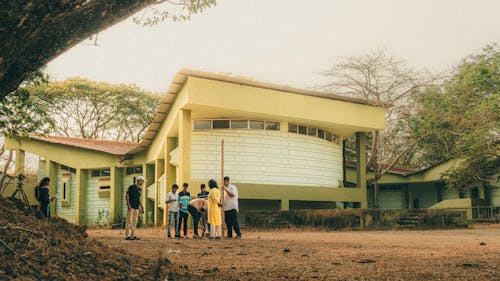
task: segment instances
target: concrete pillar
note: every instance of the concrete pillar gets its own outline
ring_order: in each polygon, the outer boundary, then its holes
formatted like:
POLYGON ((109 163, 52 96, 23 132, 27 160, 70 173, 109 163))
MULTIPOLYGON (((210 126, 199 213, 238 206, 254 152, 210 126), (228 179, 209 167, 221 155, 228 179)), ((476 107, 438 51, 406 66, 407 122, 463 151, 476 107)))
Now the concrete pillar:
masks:
POLYGON ((124 203, 125 198, 122 198, 123 190, 123 168, 117 167, 110 167, 110 183, 111 187, 110 192, 110 223, 115 223, 119 222, 119 216, 124 217, 127 215, 122 213, 122 207, 124 203))
POLYGON ((154 225, 156 226, 160 226, 160 225, 163 221, 163 212, 158 206, 161 199, 159 197, 160 186, 159 179, 162 175, 164 173, 165 163, 164 165, 165 160, 163 159, 156 159, 155 162, 155 173, 154 178, 155 190, 154 211, 154 216, 153 214, 154 221, 154 225))
POLYGON ((282 199, 281 202, 281 209, 279 210, 284 211, 289 211, 289 200, 287 199, 282 199))
POLYGON ((153 214, 152 218, 154 218, 154 203, 147 199, 147 187, 149 187, 152 183, 153 185, 155 180, 154 173, 154 165, 148 164, 143 164, 143 175, 146 179, 146 181, 141 197, 141 201, 144 208, 144 212, 142 215, 142 220, 145 224, 149 224, 153 223, 153 221, 149 221, 148 218, 148 212, 152 212, 153 214))
POLYGON ((17 148, 16 153, 15 171, 15 175, 22 174, 26 173, 25 172, 25 151, 17 148))
POLYGON ((179 155, 179 159, 178 176, 177 181, 180 187, 185 181, 189 183, 191 175, 191 137, 192 131, 191 126, 191 111, 182 109, 179 113, 178 118, 178 126, 179 130, 178 139, 179 155))
MULTIPOLYGON (((165 167, 166 183, 166 187, 165 185, 166 190, 165 194, 171 190, 171 186, 176 182, 176 167, 170 164, 170 152, 174 150, 177 146, 177 138, 171 137, 167 137, 165 144, 165 167)), ((168 222, 168 207, 169 206, 165 205, 163 216, 163 227, 166 227, 168 222)), ((165 200, 165 198, 159 198, 159 200, 165 200)))
POLYGON ((88 187, 88 181, 89 171, 81 169, 77 169, 76 172, 76 187, 75 185, 74 212, 75 224, 86 224, 85 212, 87 200, 86 195, 86 191, 88 187))
POLYGON ((356 151, 357 159, 356 163, 357 183, 357 187, 362 190, 361 208, 368 208, 367 195, 367 182, 366 163, 367 159, 366 158, 366 133, 362 132, 356 132, 356 151))
MULTIPOLYGON (((46 159, 46 176, 50 178, 51 182, 50 184, 49 195, 50 197, 55 196, 57 189, 58 180, 57 177, 57 169, 58 165, 54 162, 49 159, 46 159)), ((51 215, 55 215, 57 212, 56 204, 58 203, 57 200, 61 200, 61 198, 59 198, 51 204, 50 205, 50 209, 51 215)))

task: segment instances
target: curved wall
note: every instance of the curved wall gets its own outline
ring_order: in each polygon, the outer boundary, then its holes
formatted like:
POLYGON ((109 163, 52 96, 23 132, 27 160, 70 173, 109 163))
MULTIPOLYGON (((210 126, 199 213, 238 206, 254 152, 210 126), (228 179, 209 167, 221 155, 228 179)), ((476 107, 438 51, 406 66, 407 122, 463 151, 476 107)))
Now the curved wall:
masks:
POLYGON ((337 144, 313 137, 280 131, 254 130, 235 130, 196 130, 192 132, 191 179, 205 181, 214 177, 219 183, 221 175, 221 140, 224 139, 225 145, 225 173, 233 182, 264 184, 283 185, 315 186, 338 187, 342 176, 342 148, 337 144))

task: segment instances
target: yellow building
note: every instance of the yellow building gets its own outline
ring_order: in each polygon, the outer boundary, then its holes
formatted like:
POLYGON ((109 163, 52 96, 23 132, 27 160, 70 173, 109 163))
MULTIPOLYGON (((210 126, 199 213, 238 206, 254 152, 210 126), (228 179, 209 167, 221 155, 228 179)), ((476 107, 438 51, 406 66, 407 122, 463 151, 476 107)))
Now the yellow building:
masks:
POLYGON ((345 180, 342 140, 355 134, 360 164, 366 162, 365 151, 366 133, 383 129, 385 125, 385 109, 368 105, 364 101, 323 93, 191 70, 183 70, 176 75, 169 88, 151 125, 140 143, 129 143, 71 138, 34 136, 20 143, 11 139, 6 140, 6 147, 17 151, 17 173, 24 170, 24 152, 28 151, 40 156, 40 177, 48 176, 56 180, 55 192, 57 199, 53 211, 72 222, 90 225, 100 224, 104 221, 119 222, 125 215, 125 190, 139 174, 147 178, 147 187, 141 198, 146 209, 142 220, 157 225, 164 224, 166 211, 163 203, 166 192, 173 183, 189 182, 191 194, 197 194, 200 183, 205 183, 211 178, 221 180, 221 143, 224 139, 224 170, 238 188, 241 212, 253 209, 275 209, 287 210, 315 205, 334 207, 339 202, 355 207, 367 208, 366 169, 358 167, 356 175, 358 186, 351 188, 342 187, 345 180))

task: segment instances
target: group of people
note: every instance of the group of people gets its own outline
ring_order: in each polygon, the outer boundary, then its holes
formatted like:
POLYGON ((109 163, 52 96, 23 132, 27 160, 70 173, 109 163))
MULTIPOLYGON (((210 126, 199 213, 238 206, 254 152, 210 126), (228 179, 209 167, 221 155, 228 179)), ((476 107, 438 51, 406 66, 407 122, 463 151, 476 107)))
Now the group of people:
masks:
POLYGON ((237 219, 237 214, 239 210, 238 203, 238 192, 236 187, 230 183, 229 177, 225 177, 222 187, 225 196, 221 199, 221 193, 216 181, 212 179, 207 183, 211 191, 207 191, 205 184, 201 184, 200 189, 201 189, 196 198, 192 199, 188 189, 188 184, 184 183, 182 187, 182 191, 178 192, 178 188, 177 184, 172 184, 172 189, 166 196, 165 204, 168 203, 168 217, 167 234, 168 238, 172 238, 171 233, 172 224, 174 226, 175 238, 180 238, 181 228, 183 232, 183 237, 187 237, 187 221, 189 214, 193 219, 193 226, 194 238, 199 238, 204 237, 208 228, 210 239, 221 239, 222 236, 221 229, 222 222, 221 207, 224 207, 225 218, 227 229, 227 238, 233 238, 233 228, 236 234, 236 238, 242 238, 237 219), (200 236, 199 231, 199 224, 201 224, 202 230, 200 236))
MULTIPOLYGON (((181 229, 182 227, 183 237, 187 239, 188 227, 188 218, 190 214, 193 220, 193 238, 200 238, 204 237, 207 229, 208 229, 210 239, 222 239, 222 216, 221 208, 223 208, 227 232, 227 238, 233 238, 233 229, 237 238, 241 238, 241 234, 238 222, 237 213, 239 212, 238 193, 236 186, 230 184, 230 178, 226 176, 221 187, 224 195, 223 198, 216 181, 212 179, 208 181, 208 186, 211 191, 207 191, 205 183, 200 185, 200 192, 193 200, 188 190, 189 184, 185 182, 182 186, 182 191, 178 192, 179 188, 177 184, 173 184, 170 192, 166 195, 165 202, 168 207, 168 214, 167 237, 172 239, 171 229, 174 225, 174 238, 181 238, 181 229), (200 223, 202 228, 201 235, 198 233, 200 223)), ((127 208, 126 240, 140 240, 135 233, 140 208, 143 208, 140 198, 143 185, 145 181, 144 177, 138 176, 135 184, 129 186, 126 195, 127 208)))

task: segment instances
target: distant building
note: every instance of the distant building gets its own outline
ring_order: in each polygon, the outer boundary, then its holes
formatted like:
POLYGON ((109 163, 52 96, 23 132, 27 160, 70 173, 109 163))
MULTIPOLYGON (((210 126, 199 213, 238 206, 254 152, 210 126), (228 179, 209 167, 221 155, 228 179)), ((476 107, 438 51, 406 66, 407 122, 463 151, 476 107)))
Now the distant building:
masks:
POLYGON ((241 212, 256 209, 268 209, 283 210, 314 207, 331 208, 337 206, 368 207, 365 169, 357 169, 356 177, 361 184, 353 188, 344 188, 343 139, 355 134, 361 163, 365 161, 366 133, 383 129, 385 125, 385 110, 356 99, 197 71, 183 70, 176 75, 141 143, 131 143, 59 137, 33 136, 21 143, 7 138, 6 147, 17 151, 17 173, 24 170, 24 151, 41 156, 39 177, 48 176, 55 180, 56 203, 52 211, 74 223, 94 225, 106 215, 112 223, 122 220, 126 215, 125 190, 140 174, 147 178, 147 187, 143 194, 143 204, 147 208, 142 220, 160 226, 165 220, 164 197, 171 184, 188 182, 193 193, 197 192, 200 184, 212 178, 221 181, 221 140, 225 142, 225 172, 239 188, 241 212))

